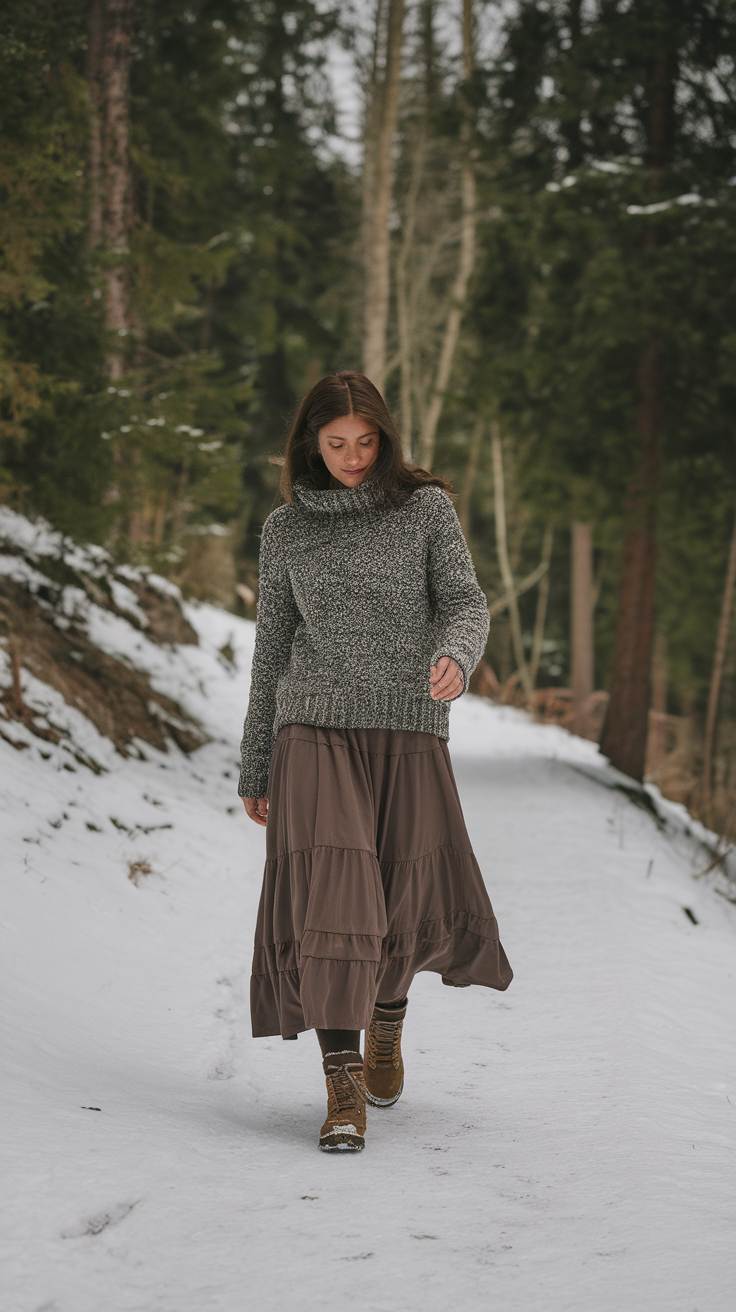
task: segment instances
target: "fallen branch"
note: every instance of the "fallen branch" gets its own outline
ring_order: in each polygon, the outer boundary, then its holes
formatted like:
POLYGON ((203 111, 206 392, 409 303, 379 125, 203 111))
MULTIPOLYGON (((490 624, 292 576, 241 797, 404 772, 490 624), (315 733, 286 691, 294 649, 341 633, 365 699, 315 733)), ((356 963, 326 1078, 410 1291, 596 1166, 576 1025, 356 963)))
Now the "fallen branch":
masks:
POLYGON ((694 880, 703 878, 718 866, 722 866, 723 861, 734 849, 733 845, 729 845, 723 852, 717 852, 707 867, 693 875, 694 880))

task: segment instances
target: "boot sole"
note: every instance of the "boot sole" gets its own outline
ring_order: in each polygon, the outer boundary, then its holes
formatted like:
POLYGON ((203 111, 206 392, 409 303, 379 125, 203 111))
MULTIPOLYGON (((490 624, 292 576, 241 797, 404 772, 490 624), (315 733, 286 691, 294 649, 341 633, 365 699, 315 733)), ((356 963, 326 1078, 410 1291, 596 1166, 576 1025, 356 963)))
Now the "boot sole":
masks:
POLYGON ((404 1086, 404 1082, 402 1078, 402 1082, 398 1092, 393 1098, 387 1099, 382 1099, 375 1096, 370 1092, 366 1085, 365 1092, 366 1100, 374 1106, 386 1108, 395 1104, 401 1096, 404 1086))
POLYGON ((329 1134, 320 1140, 319 1147, 322 1151, 331 1152, 355 1152, 362 1151, 365 1146, 365 1139, 360 1136, 349 1134, 338 1134, 329 1134))

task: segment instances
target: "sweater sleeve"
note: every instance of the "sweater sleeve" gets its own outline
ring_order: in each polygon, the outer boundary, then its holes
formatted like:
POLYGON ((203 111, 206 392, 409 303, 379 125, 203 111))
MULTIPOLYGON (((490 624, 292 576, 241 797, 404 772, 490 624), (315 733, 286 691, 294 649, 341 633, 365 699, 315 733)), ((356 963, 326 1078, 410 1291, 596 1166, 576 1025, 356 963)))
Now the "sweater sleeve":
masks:
POLYGON ((433 666, 443 656, 450 656, 460 666, 464 680, 463 691, 467 691, 471 675, 483 654, 489 631, 489 616, 487 600, 477 581, 474 566, 457 516, 450 500, 444 492, 438 492, 435 502, 436 510, 431 524, 428 551, 428 582, 435 615, 436 646, 430 662, 433 666))
POLYGON ((300 619, 300 613, 293 595, 282 544, 279 540, 278 517, 270 516, 263 528, 259 566, 259 596, 255 647, 252 665, 250 694, 241 747, 241 768, 238 792, 241 797, 266 797, 271 757, 275 740, 276 692, 279 679, 289 663, 294 635, 300 619))

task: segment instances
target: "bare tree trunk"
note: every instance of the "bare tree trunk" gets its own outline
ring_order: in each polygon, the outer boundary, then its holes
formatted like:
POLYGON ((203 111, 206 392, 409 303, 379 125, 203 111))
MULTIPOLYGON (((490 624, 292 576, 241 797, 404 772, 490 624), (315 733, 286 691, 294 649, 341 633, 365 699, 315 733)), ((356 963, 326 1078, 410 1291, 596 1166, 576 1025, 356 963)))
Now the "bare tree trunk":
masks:
POLYGON ((172 511, 171 521, 172 529, 172 542, 175 548, 181 545, 186 517, 185 495, 189 480, 189 469, 190 459, 189 454, 185 451, 179 473, 172 511))
POLYGON ((458 504, 458 516, 464 533, 467 539, 469 532, 469 518, 470 500, 476 475, 481 445, 486 423, 485 416, 479 415, 476 419, 471 438, 463 485, 458 504))
MULTIPOLYGON (((111 254, 125 255, 128 251, 128 241, 131 223, 131 183, 128 145, 129 133, 129 80, 134 11, 134 0, 105 0, 105 21, 101 66, 104 101, 104 173, 105 193, 104 216, 104 245, 111 254)), ((121 262, 106 269, 106 305, 108 329, 121 338, 128 333, 128 293, 125 263, 121 262)), ((109 376, 116 379, 124 373, 125 361, 122 352, 111 349, 107 364, 109 376)))
POLYGON ((457 272, 450 295, 450 305, 445 326, 432 394, 419 438, 419 461, 425 467, 430 468, 433 461, 437 427, 440 419, 449 382, 466 303, 468 285, 475 263, 476 197, 475 179, 470 163, 463 165, 461 180, 462 206, 460 259, 457 272))
POLYGON ((736 586, 736 522, 731 539, 711 678, 706 718, 702 786, 703 806, 706 823, 712 823, 712 772, 717 712, 726 653, 734 593, 736 586))
POLYGON ((651 704, 649 714, 646 760, 646 772, 651 775, 662 765, 667 753, 667 714, 668 666, 667 639, 665 633, 659 632, 654 636, 651 675, 651 704))
MULTIPOLYGON (((646 346, 637 382, 639 397, 637 428, 641 442, 639 462, 629 487, 627 502, 629 526, 625 536, 610 699, 601 739, 601 750, 617 768, 634 778, 642 781, 645 767, 649 701, 649 686, 653 635, 656 558, 656 520, 661 454, 662 391, 661 352, 658 328, 651 321, 651 308, 645 306, 646 346)), ((660 191, 669 143, 672 94, 672 63, 666 51, 656 51, 653 58, 647 165, 654 194, 660 191)), ((645 233, 646 248, 655 250, 658 232, 651 227, 645 233)))
POLYGON ((494 482, 494 513, 497 551, 501 576, 506 592, 514 654, 521 683, 528 700, 532 691, 530 672, 525 659, 518 603, 508 552, 504 479, 502 445, 498 425, 494 422, 491 427, 494 482))
POLYGON ((426 138, 423 131, 415 146, 410 184, 405 205, 402 236, 396 268, 397 318, 400 364, 400 428, 404 453, 407 459, 411 459, 412 449, 413 421, 412 392, 413 388, 412 369, 412 351, 414 328, 408 288, 407 267, 415 236, 418 198, 424 171, 424 163, 426 152, 426 138))
POLYGON ((552 527, 546 527, 543 539, 541 566, 543 566, 543 572, 540 579, 535 620, 529 676, 532 690, 536 685, 542 651, 550 582, 550 568, 554 533, 552 527))
POLYGON ((385 54, 382 75, 378 67, 384 11, 383 0, 378 0, 376 8, 376 57, 366 116, 366 153, 364 178, 365 304, 364 335, 364 371, 380 390, 383 386, 386 366, 386 336, 388 319, 390 242, 389 221, 393 174, 393 141, 397 124, 405 0, 389 0, 385 26, 385 54))
POLYGON ((594 689, 593 604, 593 549, 592 524, 574 521, 572 529, 571 608, 571 683, 574 714, 579 715, 583 705, 594 689))
POLYGON ((383 58, 382 39, 385 34, 385 9, 387 0, 375 0, 373 43, 370 72, 365 90, 365 112, 363 128, 362 215, 362 242, 364 265, 367 259, 367 250, 372 240, 372 232, 375 192, 375 178, 377 143, 377 128, 380 106, 379 86, 381 62, 383 58))
POLYGON ((100 245, 103 233, 103 190, 102 179, 103 157, 102 89, 101 82, 104 23, 104 0, 93 0, 89 14, 86 71, 90 117, 89 145, 88 150, 89 186, 88 245, 92 252, 100 245))
POLYGON ((654 637, 651 680, 651 708, 659 714, 665 715, 667 711, 668 669, 668 662, 667 639, 665 633, 659 632, 654 637))
POLYGON ((164 536, 166 521, 166 516, 168 501, 168 491, 164 488, 160 493, 157 500, 154 517, 152 536, 152 542, 154 547, 159 548, 162 544, 164 536))
POLYGON ((601 739, 601 750, 619 770, 641 781, 644 775, 648 724, 650 668, 654 621, 654 604, 656 561, 656 511, 660 461, 660 417, 659 340, 653 330, 640 378, 641 397, 639 426, 644 442, 639 468, 629 490, 629 511, 632 523, 625 536, 610 698, 601 739))
POLYGON ((214 309, 215 287, 215 281, 211 280, 205 285, 203 300, 204 301, 203 310, 202 327, 200 345, 202 351, 209 351, 211 344, 214 309))
MULTIPOLYGON (((466 305, 469 282, 473 272, 476 258, 477 195, 474 171, 470 155, 471 124, 467 108, 461 133, 464 155, 461 172, 461 199, 460 252, 457 272, 450 294, 450 302, 430 401, 423 419, 419 442, 419 463, 431 469, 437 428, 444 404, 466 305)), ((473 0, 463 0, 463 70, 466 83, 472 78, 475 64, 474 21, 473 0)))

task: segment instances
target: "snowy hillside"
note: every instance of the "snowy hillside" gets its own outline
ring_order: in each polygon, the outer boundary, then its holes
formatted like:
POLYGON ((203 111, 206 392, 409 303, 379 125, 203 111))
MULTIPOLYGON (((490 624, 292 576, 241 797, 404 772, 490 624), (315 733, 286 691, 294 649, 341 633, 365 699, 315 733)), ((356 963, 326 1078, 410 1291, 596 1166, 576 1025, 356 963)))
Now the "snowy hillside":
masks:
MULTIPOLYGON (((237 747, 246 700, 253 626, 209 606, 185 607, 188 634, 176 644, 150 635, 151 589, 166 597, 165 583, 132 573, 127 583, 99 558, 101 595, 57 577, 48 605, 69 617, 77 637, 150 684, 162 735, 113 740, 55 687, 22 668, 22 703, 47 738, 10 710, 0 719, 5 995, 4 1158, 4 1312, 312 1312, 350 1307, 365 1312, 432 1312, 499 1307, 516 1312, 732 1312, 736 1282, 734 1142, 736 1138, 736 890, 722 866, 713 864, 712 840, 678 808, 628 788, 589 743, 475 698, 453 708, 451 750, 468 824, 516 976, 507 994, 443 988, 437 976, 420 976, 412 992, 406 1030, 407 1091, 395 1109, 370 1111, 366 1152, 348 1160, 316 1150, 325 1096, 316 1039, 307 1033, 296 1043, 249 1038, 247 977, 264 850, 263 831, 248 822, 236 797, 237 747)), ((20 522, 0 571, 28 586, 50 586, 38 537, 19 545, 20 522)), ((6 652, 0 678, 10 707, 12 663, 6 652)), ((78 666, 91 670, 92 653, 81 645, 78 666)), ((88 578, 89 559, 67 566, 88 578)))

